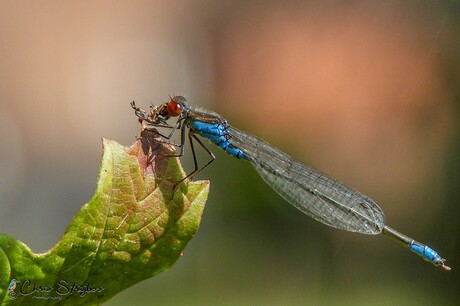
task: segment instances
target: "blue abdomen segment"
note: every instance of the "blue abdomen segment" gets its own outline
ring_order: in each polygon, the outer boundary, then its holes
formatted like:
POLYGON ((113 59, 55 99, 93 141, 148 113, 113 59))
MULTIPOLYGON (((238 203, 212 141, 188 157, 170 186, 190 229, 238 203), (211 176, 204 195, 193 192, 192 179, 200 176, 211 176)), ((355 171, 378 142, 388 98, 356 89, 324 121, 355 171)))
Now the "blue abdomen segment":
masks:
POLYGON ((441 257, 438 255, 436 251, 429 247, 416 241, 413 241, 408 245, 411 250, 416 253, 420 256, 425 260, 431 262, 435 264, 439 264, 443 261, 441 257))
POLYGON ((220 123, 206 123, 198 121, 191 122, 190 128, 197 133, 203 137, 208 139, 212 142, 217 145, 231 156, 241 159, 249 160, 242 151, 231 144, 231 136, 226 126, 220 123))

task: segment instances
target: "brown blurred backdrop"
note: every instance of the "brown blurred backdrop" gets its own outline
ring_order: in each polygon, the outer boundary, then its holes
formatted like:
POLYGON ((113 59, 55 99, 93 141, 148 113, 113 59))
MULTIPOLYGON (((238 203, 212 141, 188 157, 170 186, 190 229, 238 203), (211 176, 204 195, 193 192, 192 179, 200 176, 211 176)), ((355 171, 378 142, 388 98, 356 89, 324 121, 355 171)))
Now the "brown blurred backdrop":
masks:
MULTIPOLYGON (((165 102, 169 94, 184 94, 192 104, 216 110, 236 126, 261 137, 292 155, 373 197, 386 213, 388 224, 436 248, 454 270, 445 274, 384 237, 369 237, 334 230, 305 217, 269 189, 247 163, 232 159, 212 146, 219 160, 198 177, 211 180, 211 193, 200 230, 173 270, 137 285, 114 298, 108 305, 383 305, 454 305, 459 299, 459 181, 460 6, 452 1, 185 1, 0 1, 0 231, 23 241, 35 251, 46 251, 57 241, 76 212, 91 197, 97 179, 102 137, 108 137, 128 146, 140 130, 128 103, 133 100, 143 106, 165 102)), ((182 159, 186 168, 191 169, 190 154, 182 159)))

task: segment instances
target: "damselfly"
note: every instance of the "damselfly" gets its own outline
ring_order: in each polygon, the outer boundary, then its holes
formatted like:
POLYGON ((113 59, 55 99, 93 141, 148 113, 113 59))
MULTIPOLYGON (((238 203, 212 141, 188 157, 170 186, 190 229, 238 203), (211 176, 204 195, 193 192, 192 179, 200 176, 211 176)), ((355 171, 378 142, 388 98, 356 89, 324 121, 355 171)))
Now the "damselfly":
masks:
POLYGON ((203 109, 199 109, 189 106, 185 98, 181 96, 173 96, 169 102, 156 106, 152 106, 149 113, 137 107, 133 101, 131 104, 139 120, 152 127, 162 127, 172 130, 168 135, 159 134, 168 144, 176 131, 180 131, 180 144, 175 144, 179 149, 179 153, 169 156, 182 157, 184 152, 186 132, 191 146, 194 163, 194 170, 180 181, 193 177, 215 160, 215 156, 203 143, 197 135, 207 139, 221 148, 231 156, 251 162, 262 178, 280 195, 299 210, 313 218, 329 226, 348 231, 371 235, 384 234, 395 239, 427 261, 448 271, 451 268, 445 265, 445 260, 433 249, 391 228, 385 224, 385 217, 383 211, 372 199, 349 187, 329 177, 323 173, 292 158, 263 140, 229 125, 227 121, 218 114, 203 109), (211 158, 204 166, 198 167, 194 146, 194 140, 207 152, 211 158), (167 122, 172 116, 178 118, 174 126, 167 122))

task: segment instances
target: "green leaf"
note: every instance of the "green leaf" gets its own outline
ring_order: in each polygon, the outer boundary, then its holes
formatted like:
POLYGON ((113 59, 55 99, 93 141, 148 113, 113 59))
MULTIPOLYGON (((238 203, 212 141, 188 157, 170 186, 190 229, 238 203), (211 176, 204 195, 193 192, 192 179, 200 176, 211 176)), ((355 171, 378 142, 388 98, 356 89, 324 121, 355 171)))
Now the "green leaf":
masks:
POLYGON ((103 303, 124 289, 170 268, 182 254, 184 248, 198 230, 209 188, 209 181, 185 182, 173 189, 175 183, 185 176, 177 158, 163 157, 172 153, 170 148, 158 142, 154 133, 148 130, 143 130, 139 139, 128 149, 111 140, 104 139, 102 161, 96 191, 91 200, 81 208, 58 243, 48 252, 41 254, 34 254, 24 243, 0 233, 0 305, 90 305, 103 303), (16 287, 13 292, 8 290, 9 284, 14 285, 16 279, 16 287))

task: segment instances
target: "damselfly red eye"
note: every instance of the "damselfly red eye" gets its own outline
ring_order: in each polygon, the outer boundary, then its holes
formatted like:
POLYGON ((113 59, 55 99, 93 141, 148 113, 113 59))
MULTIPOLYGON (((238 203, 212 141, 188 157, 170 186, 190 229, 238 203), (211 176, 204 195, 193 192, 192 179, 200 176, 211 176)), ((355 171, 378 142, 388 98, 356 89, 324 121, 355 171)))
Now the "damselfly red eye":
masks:
POLYGON ((171 100, 167 105, 167 111, 168 115, 173 117, 178 116, 183 112, 183 108, 181 104, 173 100, 171 100))

